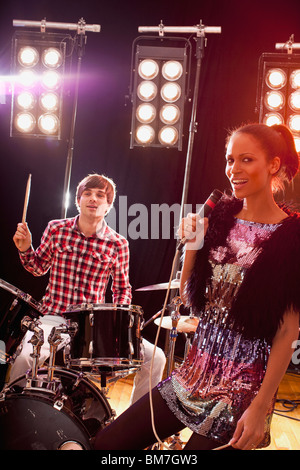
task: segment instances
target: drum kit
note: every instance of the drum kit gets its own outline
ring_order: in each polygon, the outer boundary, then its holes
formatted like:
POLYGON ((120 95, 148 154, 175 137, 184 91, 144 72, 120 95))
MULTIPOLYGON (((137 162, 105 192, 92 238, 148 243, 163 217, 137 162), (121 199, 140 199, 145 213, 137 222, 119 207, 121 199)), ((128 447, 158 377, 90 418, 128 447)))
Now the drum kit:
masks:
MULTIPOLYGON (((157 326, 161 311, 154 315, 148 322, 144 323, 142 307, 132 305, 106 304, 87 304, 71 305, 64 314, 67 323, 53 328, 47 340, 50 346, 50 356, 47 363, 39 367, 40 349, 44 342, 44 334, 40 325, 41 305, 29 295, 0 279, 0 371, 3 382, 0 386, 0 450, 67 450, 71 449, 86 450, 92 449, 93 438, 100 429, 110 424, 114 419, 115 415, 106 398, 107 384, 139 370, 143 362, 142 351, 142 329, 153 320, 157 326), (25 374, 5 384, 4 377, 22 349, 22 342, 27 331, 31 331, 32 356, 32 368, 25 374), (62 341, 62 336, 67 334, 71 340, 63 350, 63 367, 57 364, 57 352, 62 341), (100 380, 100 387, 95 384, 100 380)), ((180 311, 181 301, 177 296, 167 308, 171 315, 162 319, 161 326, 170 331, 170 346, 168 358, 168 374, 173 360, 177 331, 193 330, 193 316, 181 316, 180 311)), ((157 290, 165 288, 162 283, 140 289, 141 290, 157 290)), ((177 288, 177 281, 171 288, 177 288)), ((189 345, 184 353, 188 353, 189 345)))

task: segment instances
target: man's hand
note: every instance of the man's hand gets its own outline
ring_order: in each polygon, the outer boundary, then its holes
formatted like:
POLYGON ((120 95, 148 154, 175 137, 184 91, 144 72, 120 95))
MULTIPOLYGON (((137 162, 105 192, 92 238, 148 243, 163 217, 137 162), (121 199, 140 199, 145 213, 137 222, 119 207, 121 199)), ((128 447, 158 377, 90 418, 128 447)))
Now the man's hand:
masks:
POLYGON ((31 246, 32 242, 32 237, 30 232, 26 223, 20 223, 17 225, 17 229, 13 237, 13 240, 15 244, 19 251, 24 252, 28 250, 31 246))

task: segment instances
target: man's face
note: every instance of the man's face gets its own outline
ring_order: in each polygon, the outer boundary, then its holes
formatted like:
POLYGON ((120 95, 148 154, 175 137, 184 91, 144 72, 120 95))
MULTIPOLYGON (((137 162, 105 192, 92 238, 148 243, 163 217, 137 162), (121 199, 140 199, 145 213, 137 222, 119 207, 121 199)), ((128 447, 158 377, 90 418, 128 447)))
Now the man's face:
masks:
POLYGON ((107 197, 105 191, 105 190, 97 188, 88 188, 83 191, 78 201, 78 203, 80 210, 80 214, 81 214, 90 218, 97 218, 95 219, 103 218, 106 214, 110 206, 107 201, 107 197))

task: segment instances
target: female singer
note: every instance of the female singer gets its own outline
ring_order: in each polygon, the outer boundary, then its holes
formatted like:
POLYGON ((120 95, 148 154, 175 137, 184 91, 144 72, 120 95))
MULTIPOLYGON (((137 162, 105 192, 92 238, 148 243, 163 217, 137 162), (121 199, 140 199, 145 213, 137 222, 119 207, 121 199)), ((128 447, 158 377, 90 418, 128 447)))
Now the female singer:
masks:
POLYGON ((143 449, 157 440, 152 430, 162 440, 186 427, 194 431, 184 449, 201 449, 206 450, 224 446, 228 449, 250 449, 266 447, 270 442, 270 427, 276 392, 292 356, 292 346, 299 334, 300 289, 300 219, 298 214, 275 202, 274 194, 287 181, 291 181, 298 171, 299 161, 292 135, 286 127, 281 125, 269 127, 262 124, 250 124, 237 129, 228 137, 226 149, 226 173, 232 188, 233 196, 223 196, 208 219, 200 220, 194 213, 183 219, 179 232, 181 238, 187 237, 181 281, 181 300, 199 316, 199 322, 189 354, 182 366, 174 371, 172 375, 152 390, 154 420, 150 416, 149 395, 145 396, 96 436, 94 449, 143 449), (195 249, 195 238, 201 223, 205 234, 203 247, 195 249))

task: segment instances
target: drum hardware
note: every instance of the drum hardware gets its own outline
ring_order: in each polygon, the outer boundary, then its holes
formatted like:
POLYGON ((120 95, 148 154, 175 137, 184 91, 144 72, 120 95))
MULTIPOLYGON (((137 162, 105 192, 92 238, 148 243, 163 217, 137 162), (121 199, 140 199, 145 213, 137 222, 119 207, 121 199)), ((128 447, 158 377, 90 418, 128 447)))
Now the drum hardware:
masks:
POLYGON ((55 363, 56 355, 58 347, 63 341, 62 334, 69 334, 70 338, 74 337, 77 331, 77 323, 70 323, 70 325, 61 324, 57 327, 53 327, 48 338, 48 342, 50 346, 50 353, 48 369, 48 380, 50 384, 53 380, 53 376, 55 368, 55 363))
POLYGON ((19 289, 1 279, 0 280, 0 309, 1 313, 0 324, 0 340, 5 346, 4 358, 7 364, 13 363, 20 351, 19 347, 21 343, 26 331, 22 331, 21 325, 21 321, 25 316, 30 317, 31 320, 36 319, 41 316, 41 305, 33 299, 30 295, 23 292, 19 289))
POLYGON ((22 319, 21 324, 21 328, 26 330, 26 329, 34 333, 29 341, 33 347, 33 351, 30 355, 33 359, 33 361, 31 377, 33 380, 37 378, 37 373, 39 364, 40 352, 41 348, 44 343, 44 333, 42 328, 40 328, 41 322, 38 320, 31 320, 31 318, 26 316, 22 319))
POLYGON ((56 400, 54 404, 53 403, 53 408, 54 408, 59 411, 61 411, 64 406, 64 402, 69 398, 65 395, 63 395, 59 398, 61 399, 56 400))
POLYGON ((130 313, 129 313, 128 338, 129 356, 129 358, 131 361, 134 356, 134 347, 132 341, 132 329, 134 326, 134 316, 130 313))
POLYGON ((48 342, 50 346, 50 352, 48 368, 48 381, 51 382, 53 381, 53 378, 55 366, 55 361, 57 349, 59 345, 63 340, 61 336, 61 333, 67 333, 67 328, 65 325, 61 325, 58 327, 53 327, 48 338, 48 342))

